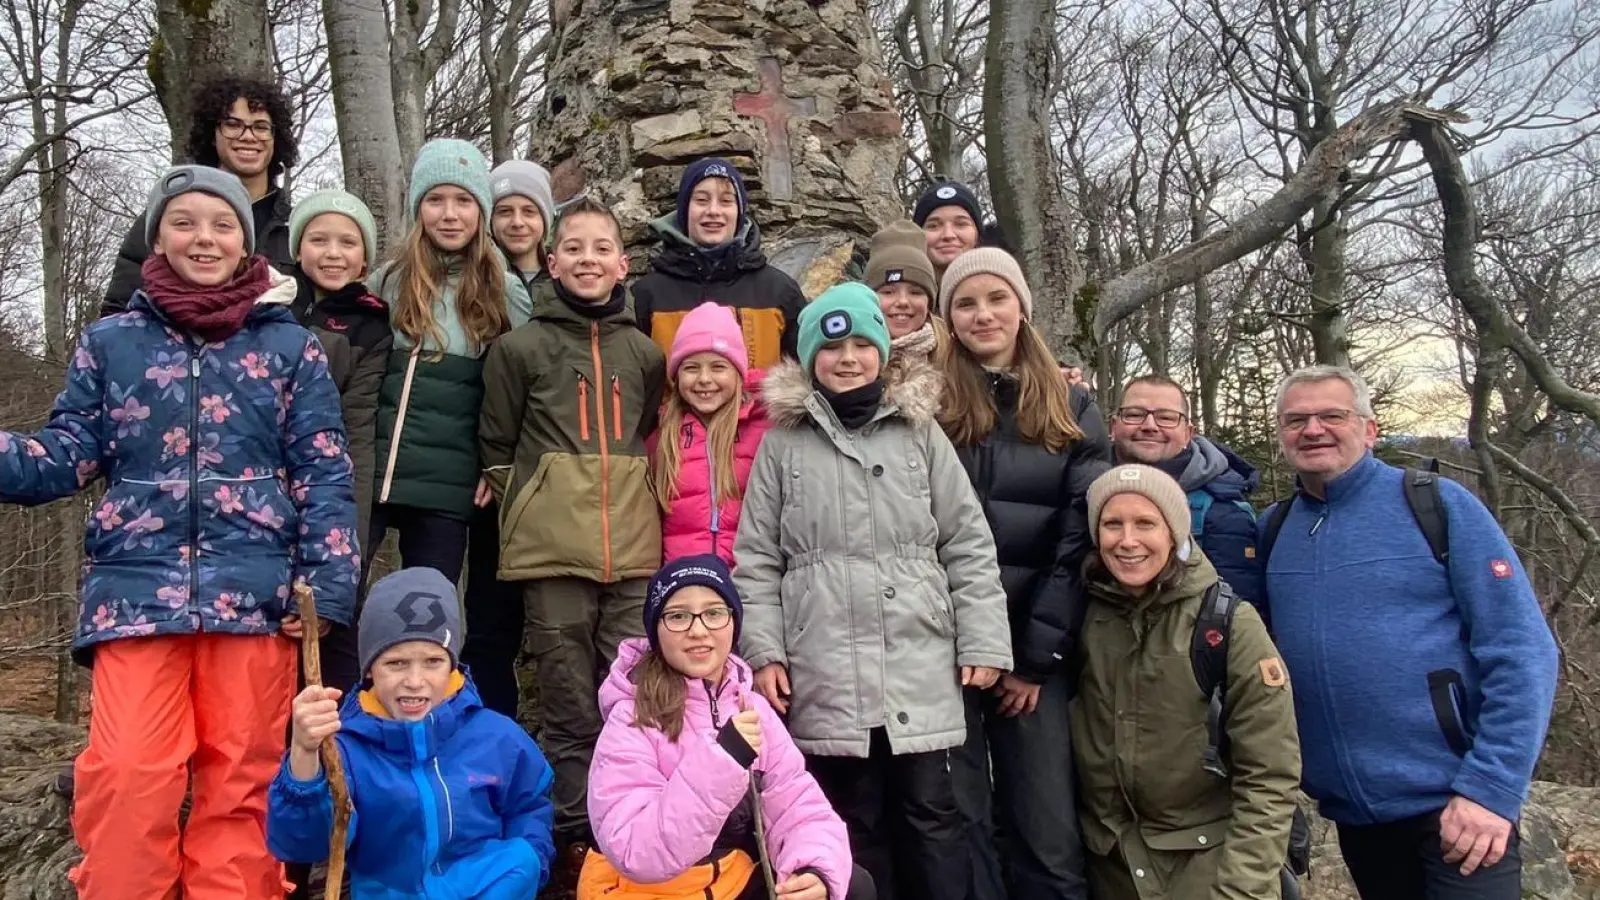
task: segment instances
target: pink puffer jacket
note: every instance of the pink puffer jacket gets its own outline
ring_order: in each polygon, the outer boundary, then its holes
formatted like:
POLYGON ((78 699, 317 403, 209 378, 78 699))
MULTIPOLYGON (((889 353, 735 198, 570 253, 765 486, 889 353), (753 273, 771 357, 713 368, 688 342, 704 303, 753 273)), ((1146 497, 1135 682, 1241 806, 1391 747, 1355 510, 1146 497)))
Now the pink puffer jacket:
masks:
MULTIPOLYGON (((707 430, 698 417, 691 415, 685 417, 676 437, 681 443, 681 458, 677 480, 677 493, 662 522, 664 560, 713 552, 730 566, 734 566, 733 549, 742 503, 742 498, 725 498, 714 504, 715 480, 708 451, 707 430)), ((772 424, 758 395, 764 372, 752 368, 745 379, 745 402, 740 411, 734 450, 736 479, 742 494, 761 440, 772 424)), ((647 445, 652 461, 662 433, 658 431, 649 438, 647 445)))
POLYGON ((845 897, 853 864, 845 826, 805 767, 804 760, 772 707, 752 689, 753 674, 747 663, 730 655, 722 685, 715 691, 699 680, 688 684, 684 729, 676 743, 658 729, 633 725, 635 687, 630 679, 633 668, 650 649, 646 639, 629 639, 620 646, 619 655, 598 695, 605 723, 595 749, 588 782, 588 810, 598 848, 620 873, 638 883, 658 883, 676 877, 709 855, 725 821, 746 796, 752 772, 756 775, 774 874, 781 881, 808 867, 819 873, 833 900, 845 897), (717 742, 717 730, 738 712, 745 697, 760 713, 764 746, 749 772, 717 742))

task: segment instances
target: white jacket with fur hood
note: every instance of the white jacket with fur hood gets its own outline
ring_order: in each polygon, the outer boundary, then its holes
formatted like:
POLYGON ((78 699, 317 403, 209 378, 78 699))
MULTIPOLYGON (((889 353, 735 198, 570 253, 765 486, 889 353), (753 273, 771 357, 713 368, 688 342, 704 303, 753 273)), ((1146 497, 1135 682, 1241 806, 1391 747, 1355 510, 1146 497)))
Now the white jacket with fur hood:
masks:
POLYGON ((934 419, 940 374, 925 362, 909 366, 887 385, 876 417, 857 430, 846 430, 798 364, 785 360, 771 370, 762 393, 775 425, 762 442, 746 489, 735 548, 735 581, 745 605, 740 654, 756 669, 773 662, 786 664, 792 692, 788 726, 799 748, 809 754, 866 758, 871 728, 885 727, 893 754, 944 750, 964 743, 966 732, 959 666, 1012 667, 1010 631, 992 534, 953 447, 934 419))

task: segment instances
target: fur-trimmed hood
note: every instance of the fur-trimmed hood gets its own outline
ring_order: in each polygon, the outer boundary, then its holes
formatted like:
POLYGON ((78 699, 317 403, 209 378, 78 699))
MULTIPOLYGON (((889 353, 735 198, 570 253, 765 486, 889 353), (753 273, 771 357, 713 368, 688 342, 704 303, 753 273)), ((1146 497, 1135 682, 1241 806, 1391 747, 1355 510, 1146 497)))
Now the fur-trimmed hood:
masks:
MULTIPOLYGON (((938 410, 943 384, 943 374, 928 361, 912 359, 885 369, 886 384, 879 415, 896 415, 915 425, 932 422, 938 410)), ((810 377, 796 361, 785 358, 769 370, 762 387, 762 397, 772 422, 781 427, 792 427, 800 424, 811 416, 806 402, 817 390, 810 377)))

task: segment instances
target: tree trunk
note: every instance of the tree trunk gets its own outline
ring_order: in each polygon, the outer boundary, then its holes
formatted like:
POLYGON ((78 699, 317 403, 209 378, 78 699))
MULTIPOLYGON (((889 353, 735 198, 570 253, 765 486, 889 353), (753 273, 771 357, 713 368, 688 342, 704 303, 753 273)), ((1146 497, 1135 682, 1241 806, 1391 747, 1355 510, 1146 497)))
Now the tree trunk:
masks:
POLYGON ((258 78, 269 82, 273 76, 268 4, 259 0, 156 0, 158 33, 151 47, 149 75, 170 126, 173 160, 186 158, 195 91, 208 82, 226 76, 258 78))
POLYGON ((329 60, 345 187, 365 202, 376 220, 380 243, 385 248, 395 247, 403 237, 407 216, 404 201, 409 162, 401 151, 391 87, 391 70, 387 41, 371 37, 387 33, 383 0, 323 0, 324 20, 329 39, 329 60))
POLYGON ((426 138, 427 92, 435 74, 454 45, 460 10, 460 0, 438 0, 436 9, 434 0, 409 0, 396 5, 389 51, 390 55, 394 120, 398 135, 400 153, 407 166, 414 160, 426 138), (422 36, 431 22, 433 30, 424 44, 422 36))
POLYGON ((485 0, 479 6, 479 56, 488 84, 488 114, 490 129, 491 164, 496 166, 514 158, 514 133, 518 112, 514 102, 526 76, 529 62, 543 53, 542 47, 536 47, 525 56, 520 51, 520 43, 533 0, 512 0, 503 12, 493 0, 485 0))
POLYGON ((983 108, 990 189, 997 217, 1017 250, 1034 298, 1034 322, 1057 353, 1076 337, 1077 321, 1074 300, 1085 279, 1083 264, 1075 249, 1077 217, 1060 186, 1049 132, 1052 40, 1055 33, 1056 5, 1052 0, 993 0, 990 6, 983 108))
POLYGON ((1345 366, 1350 365, 1348 328, 1344 305, 1344 293, 1347 271, 1345 253, 1348 240, 1348 224, 1332 196, 1323 198, 1315 207, 1309 251, 1307 255, 1310 272, 1310 295, 1311 313, 1309 322, 1317 364, 1345 366))

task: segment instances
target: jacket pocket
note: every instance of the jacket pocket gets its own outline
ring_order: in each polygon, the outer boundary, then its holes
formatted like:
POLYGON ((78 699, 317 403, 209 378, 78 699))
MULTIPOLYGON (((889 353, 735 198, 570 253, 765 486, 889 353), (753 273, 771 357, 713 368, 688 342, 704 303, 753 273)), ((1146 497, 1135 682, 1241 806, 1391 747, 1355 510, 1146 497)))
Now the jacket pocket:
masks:
POLYGON ((1227 819, 1186 828, 1161 831, 1143 830, 1141 835, 1149 849, 1161 851, 1205 851, 1222 845, 1225 840, 1229 823, 1227 819))
POLYGON ((552 453, 542 455, 531 476, 516 489, 510 503, 502 504, 499 525, 502 553, 504 549, 514 525, 519 520, 546 477, 552 453))
POLYGON ((1436 721, 1450 749, 1458 756, 1465 756, 1471 748, 1472 741, 1463 723, 1460 710, 1464 702, 1465 687, 1462 677, 1456 669, 1438 669, 1428 673, 1427 677, 1429 697, 1436 721))

